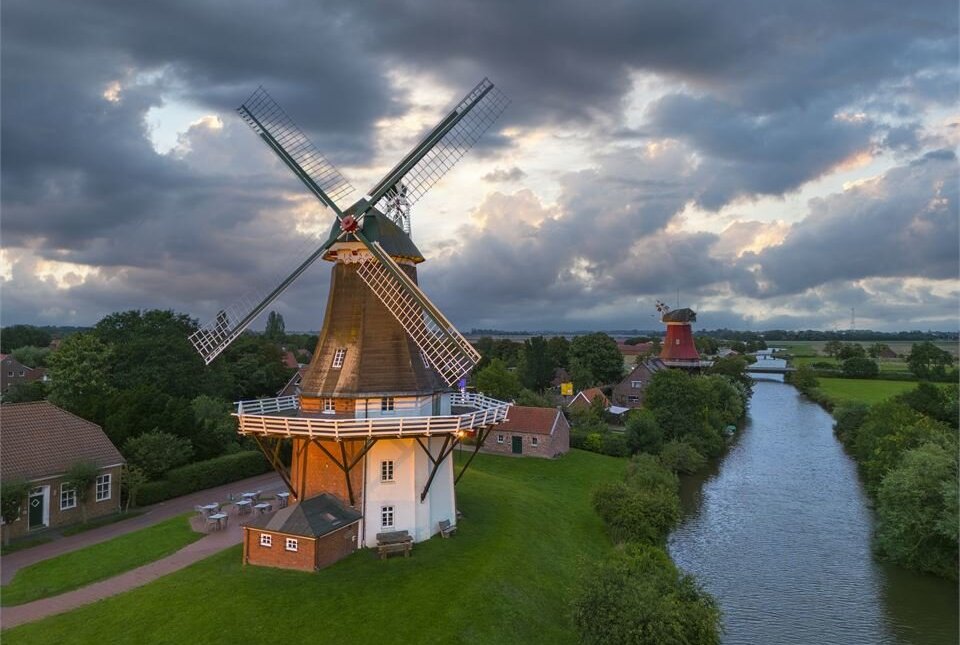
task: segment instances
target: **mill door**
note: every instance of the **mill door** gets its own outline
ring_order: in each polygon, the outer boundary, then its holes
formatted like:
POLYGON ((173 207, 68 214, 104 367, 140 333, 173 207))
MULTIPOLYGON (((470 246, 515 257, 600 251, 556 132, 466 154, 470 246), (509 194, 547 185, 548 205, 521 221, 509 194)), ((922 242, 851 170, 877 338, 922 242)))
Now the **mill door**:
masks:
POLYGON ((512 436, 512 454, 522 454, 522 437, 518 436, 512 436))
POLYGON ((45 514, 44 506, 46 501, 43 486, 32 490, 28 498, 28 529, 33 529, 40 528, 45 526, 44 518, 45 514))

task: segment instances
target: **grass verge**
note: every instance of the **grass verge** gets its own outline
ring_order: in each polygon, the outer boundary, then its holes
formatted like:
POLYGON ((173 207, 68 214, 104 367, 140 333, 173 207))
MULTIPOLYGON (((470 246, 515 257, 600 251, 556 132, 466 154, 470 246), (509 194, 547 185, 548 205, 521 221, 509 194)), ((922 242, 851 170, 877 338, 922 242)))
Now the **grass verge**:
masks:
POLYGON ((54 541, 54 537, 49 535, 28 537, 12 541, 9 545, 0 547, 0 555, 5 555, 44 544, 54 541))
POLYGON ((66 537, 104 526, 112 524, 142 515, 145 511, 127 511, 129 512, 118 513, 104 517, 91 520, 85 524, 79 524, 62 530, 61 534, 66 537))
POLYGON ((851 402, 863 403, 872 405, 917 387, 917 383, 913 381, 897 381, 866 379, 820 378, 818 389, 835 405, 851 402))
POLYGON ((574 643, 576 639, 570 603, 582 559, 599 557, 611 548, 601 521, 590 505, 590 494, 596 483, 621 481, 627 461, 575 450, 557 460, 479 455, 457 487, 458 506, 464 515, 456 536, 446 540, 437 538, 415 545, 411 558, 378 559, 367 549, 315 574, 242 566, 238 546, 132 591, 77 610, 3 632, 4 645, 109 642, 122 633, 127 643, 192 642, 200 636, 205 643, 266 642, 377 642, 456 643, 574 643))
POLYGON ((149 527, 97 544, 36 563, 18 571, 11 582, 0 589, 0 603, 4 606, 17 605, 62 593, 114 576, 169 555, 204 535, 191 530, 188 519, 193 513, 187 513, 149 527))

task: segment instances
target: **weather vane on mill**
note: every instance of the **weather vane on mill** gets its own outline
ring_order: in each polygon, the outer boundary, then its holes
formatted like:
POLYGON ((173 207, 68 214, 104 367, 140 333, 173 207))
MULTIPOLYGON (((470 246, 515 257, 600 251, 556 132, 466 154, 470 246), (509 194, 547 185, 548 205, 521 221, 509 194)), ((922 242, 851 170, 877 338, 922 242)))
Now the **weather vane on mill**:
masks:
POLYGON ((456 526, 455 483, 451 454, 464 438, 473 437, 475 455, 493 426, 505 420, 509 404, 451 388, 473 368, 481 356, 418 287, 416 265, 425 260, 410 237, 410 209, 479 139, 505 109, 509 100, 486 78, 473 88, 423 139, 362 198, 344 210, 337 204, 354 190, 262 87, 238 108, 239 114, 324 206, 337 216, 328 238, 272 290, 225 309, 189 338, 208 364, 229 346, 259 315, 320 257, 333 263, 329 295, 317 347, 303 377, 299 396, 239 402, 236 414, 241 434, 253 437, 298 502, 244 526, 244 562, 315 570, 362 546, 404 547, 456 526), (280 457, 281 441, 293 443, 289 468, 280 457))

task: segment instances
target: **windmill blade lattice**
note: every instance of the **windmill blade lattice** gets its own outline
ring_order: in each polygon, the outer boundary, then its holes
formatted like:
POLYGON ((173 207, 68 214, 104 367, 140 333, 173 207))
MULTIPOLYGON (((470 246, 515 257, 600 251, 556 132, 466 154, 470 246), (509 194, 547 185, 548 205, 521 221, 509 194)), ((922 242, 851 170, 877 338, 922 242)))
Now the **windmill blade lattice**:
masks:
POLYGON ((464 156, 498 118, 509 104, 509 99, 485 77, 477 86, 466 95, 427 137, 416 146, 371 192, 371 201, 382 212, 386 212, 398 186, 405 189, 405 200, 408 207, 414 204, 464 156))
POLYGON ((296 125, 286 113, 263 88, 259 87, 237 110, 250 127, 265 140, 315 194, 314 186, 320 189, 322 195, 317 195, 325 204, 338 211, 335 203, 351 193, 355 190, 338 170, 324 157, 310 140, 296 125), (326 196, 332 204, 322 198, 326 196), (306 181, 303 174, 311 181, 306 181), (290 164, 291 159, 295 165, 290 164))
POLYGON ((363 240, 376 259, 361 263, 358 268, 358 275, 398 321, 424 354, 433 367, 450 386, 467 373, 480 360, 481 356, 382 248, 378 242, 371 243, 363 240))

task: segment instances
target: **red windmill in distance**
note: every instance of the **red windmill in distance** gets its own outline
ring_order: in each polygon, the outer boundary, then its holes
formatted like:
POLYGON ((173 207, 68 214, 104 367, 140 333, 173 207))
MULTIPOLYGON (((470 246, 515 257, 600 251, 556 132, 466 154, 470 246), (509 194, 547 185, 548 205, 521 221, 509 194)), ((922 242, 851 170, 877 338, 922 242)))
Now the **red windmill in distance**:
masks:
POLYGON ((694 341, 691 323, 696 321, 696 313, 692 309, 686 308, 671 310, 669 306, 658 300, 655 307, 661 316, 661 321, 667 325, 666 335, 660 355, 665 364, 671 367, 681 367, 700 368, 700 356, 694 341))

